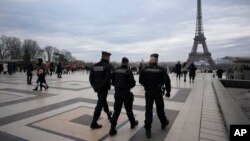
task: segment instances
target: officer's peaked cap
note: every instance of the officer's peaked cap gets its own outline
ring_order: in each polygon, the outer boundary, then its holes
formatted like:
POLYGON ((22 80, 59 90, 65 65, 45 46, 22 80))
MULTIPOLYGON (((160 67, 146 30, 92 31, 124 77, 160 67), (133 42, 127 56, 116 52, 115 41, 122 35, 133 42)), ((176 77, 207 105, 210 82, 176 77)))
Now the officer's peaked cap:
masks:
POLYGON ((158 59, 159 55, 155 53, 150 55, 152 56, 150 57, 153 57, 158 59))
POLYGON ((128 58, 124 57, 122 59, 122 63, 128 63, 129 62, 128 58))
POLYGON ((104 51, 102 51, 102 55, 105 56, 111 56, 111 53, 104 51))

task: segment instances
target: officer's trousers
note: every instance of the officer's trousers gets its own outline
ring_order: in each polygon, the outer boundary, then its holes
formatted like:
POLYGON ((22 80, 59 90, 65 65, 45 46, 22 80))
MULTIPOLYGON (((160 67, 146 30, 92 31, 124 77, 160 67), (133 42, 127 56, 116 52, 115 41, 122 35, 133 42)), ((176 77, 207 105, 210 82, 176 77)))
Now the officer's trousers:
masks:
POLYGON ((153 107, 154 101, 156 104, 156 109, 158 117, 161 123, 161 124, 165 124, 167 122, 167 118, 165 114, 164 107, 164 103, 162 94, 160 90, 146 90, 145 95, 146 99, 146 103, 145 122, 145 126, 144 126, 146 130, 150 130, 151 128, 152 121, 153 115, 153 107))
POLYGON ((114 96, 115 100, 114 107, 114 113, 111 120, 111 128, 114 129, 115 129, 116 125, 117 125, 117 121, 121 111, 122 107, 123 103, 126 111, 126 113, 128 118, 131 124, 135 124, 135 120, 134 115, 132 110, 133 108, 133 104, 134 96, 131 92, 127 91, 116 91, 114 96))
POLYGON ((112 115, 110 115, 108 106, 106 98, 107 98, 108 90, 103 90, 97 93, 98 98, 96 107, 95 108, 93 119, 92 123, 97 123, 98 118, 99 119, 102 109, 102 107, 110 119, 110 117, 112 115))

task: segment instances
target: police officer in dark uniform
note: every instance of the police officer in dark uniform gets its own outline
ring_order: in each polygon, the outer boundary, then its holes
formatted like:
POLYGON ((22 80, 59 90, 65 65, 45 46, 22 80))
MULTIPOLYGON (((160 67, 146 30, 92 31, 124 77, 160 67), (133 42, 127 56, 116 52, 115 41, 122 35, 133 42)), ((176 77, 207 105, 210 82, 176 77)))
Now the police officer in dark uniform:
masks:
POLYGON ((162 87, 164 84, 167 92, 165 95, 166 97, 170 97, 171 86, 169 77, 164 69, 157 64, 158 60, 158 54, 152 54, 150 60, 149 65, 144 68, 141 72, 139 79, 140 85, 141 83, 144 87, 145 91, 146 104, 145 121, 145 125, 144 127, 146 131, 146 136, 147 138, 151 138, 151 127, 153 115, 153 105, 155 101, 156 105, 157 114, 160 120, 162 130, 166 129, 165 128, 169 123, 164 111, 164 103, 163 99, 164 91, 162 91, 162 87))
POLYGON ((111 86, 111 72, 113 67, 112 66, 109 62, 111 54, 103 51, 102 53, 102 57, 101 61, 94 65, 90 72, 89 81, 95 92, 97 92, 98 100, 97 99, 97 104, 95 108, 94 114, 92 122, 90 126, 93 129, 97 129, 102 127, 102 125, 99 125, 97 122, 100 116, 102 108, 103 108, 107 115, 109 120, 111 120, 111 118, 112 112, 110 111, 109 110, 106 98, 107 98, 108 92, 111 86))
POLYGON ((132 92, 130 92, 130 89, 134 87, 136 83, 132 72, 129 68, 128 66, 129 60, 125 57, 123 57, 121 67, 118 67, 112 74, 112 84, 115 88, 115 92, 114 99, 115 97, 114 109, 114 113, 111 120, 111 128, 109 132, 109 133, 111 136, 116 134, 117 133, 116 129, 117 121, 121 111, 123 103, 125 103, 124 104, 129 121, 130 121, 131 129, 132 129, 139 124, 138 123, 137 119, 136 121, 132 110, 133 104, 134 96, 132 92))

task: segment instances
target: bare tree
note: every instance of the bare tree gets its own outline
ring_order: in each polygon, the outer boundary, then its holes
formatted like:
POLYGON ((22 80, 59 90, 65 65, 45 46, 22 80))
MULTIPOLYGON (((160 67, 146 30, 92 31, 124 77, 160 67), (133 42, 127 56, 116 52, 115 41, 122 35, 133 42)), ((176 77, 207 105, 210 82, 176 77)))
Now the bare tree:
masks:
POLYGON ((0 59, 18 59, 22 58, 27 61, 28 60, 33 60, 39 58, 39 57, 44 59, 44 60, 48 59, 49 62, 60 61, 66 62, 65 63, 74 61, 76 60, 75 57, 72 56, 71 52, 64 50, 61 51, 55 47, 49 46, 47 46, 43 49, 41 49, 36 41, 29 39, 24 40, 23 45, 20 39, 16 37, 10 37, 3 35, 0 38, 0 59))
POLYGON ((58 54, 60 54, 60 50, 55 47, 54 48, 53 57, 52 58, 52 62, 58 62, 58 54))
POLYGON ((46 60, 45 49, 39 49, 36 56, 38 56, 35 58, 39 58, 38 57, 43 59, 45 61, 46 60))
POLYGON ((7 59, 7 58, 9 54, 8 53, 7 40, 7 36, 3 35, 2 35, 0 39, 0 59, 7 59))
POLYGON ((38 45, 36 41, 29 39, 25 39, 27 40, 24 40, 23 46, 24 56, 24 60, 30 59, 33 60, 39 57, 41 57, 41 52, 42 52, 40 47, 38 45))
POLYGON ((55 47, 50 46, 46 46, 44 49, 48 59, 48 62, 52 62, 53 61, 53 57, 55 49, 55 47))
POLYGON ((21 40, 19 38, 13 37, 7 37, 6 44, 9 56, 11 59, 20 59, 21 57, 20 50, 21 52, 21 40))
POLYGON ((56 62, 57 62, 61 61, 63 64, 67 64, 68 63, 76 60, 75 57, 73 57, 71 53, 69 51, 65 50, 62 50, 58 52, 54 52, 54 58, 56 62))
POLYGON ((64 57, 67 62, 70 62, 74 60, 74 58, 71 53, 72 52, 70 52, 66 50, 62 50, 61 53, 64 57))

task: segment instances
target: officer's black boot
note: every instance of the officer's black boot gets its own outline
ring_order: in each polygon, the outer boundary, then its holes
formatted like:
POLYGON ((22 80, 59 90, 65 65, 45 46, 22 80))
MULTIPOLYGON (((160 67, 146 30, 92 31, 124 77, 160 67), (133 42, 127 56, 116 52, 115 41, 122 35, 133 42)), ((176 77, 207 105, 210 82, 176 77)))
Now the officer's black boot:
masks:
POLYGON ((132 129, 136 128, 134 127, 137 126, 139 122, 137 121, 139 120, 134 120, 136 121, 132 124, 131 125, 131 129, 132 129))
POLYGON ((114 118, 113 118, 109 121, 111 121, 111 127, 109 133, 110 136, 113 136, 117 134, 116 126, 117 124, 117 120, 116 122, 114 118))
POLYGON ((102 125, 99 125, 99 124, 95 122, 95 123, 92 122, 90 127, 93 129, 97 129, 102 128, 102 125))
POLYGON ((90 126, 92 129, 97 129, 102 128, 102 125, 99 125, 97 122, 97 121, 99 117, 98 113, 95 111, 94 113, 93 120, 90 126))
POLYGON ((111 127, 110 132, 109 130, 109 135, 112 136, 116 135, 117 134, 117 130, 116 129, 111 127))
POLYGON ((147 138, 151 138, 151 130, 146 130, 146 136, 147 138))
POLYGON ((168 120, 163 124, 161 125, 161 129, 164 130, 169 123, 169 120, 168 120))

